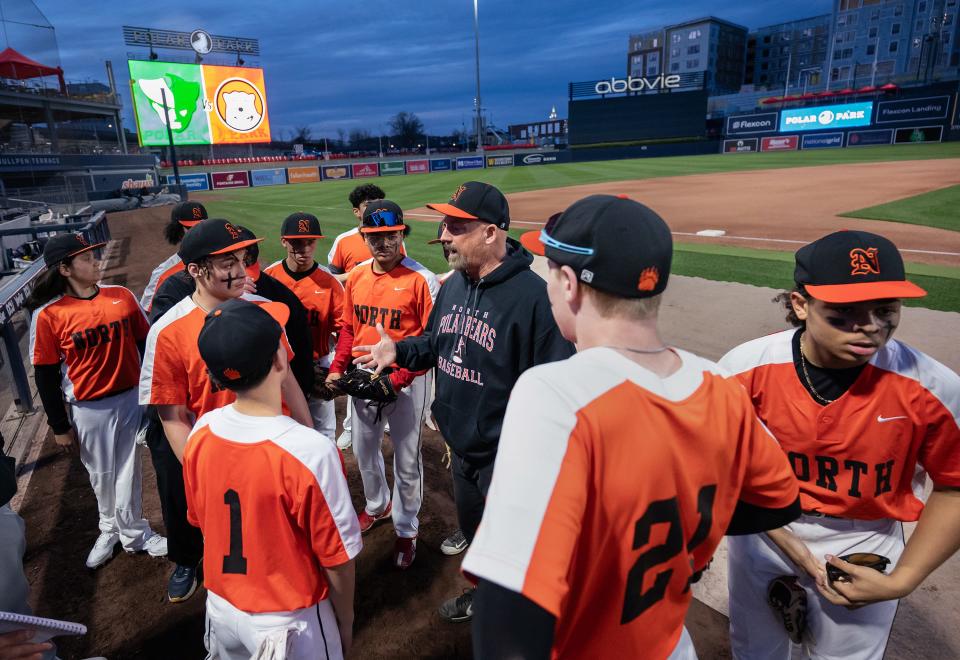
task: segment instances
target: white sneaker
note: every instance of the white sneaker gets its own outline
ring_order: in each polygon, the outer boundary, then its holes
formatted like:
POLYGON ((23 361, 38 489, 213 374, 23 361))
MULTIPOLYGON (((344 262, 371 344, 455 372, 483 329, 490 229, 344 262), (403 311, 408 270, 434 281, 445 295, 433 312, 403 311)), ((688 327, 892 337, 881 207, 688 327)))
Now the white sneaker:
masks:
POLYGON ((139 550, 147 552, 152 557, 163 557, 167 555, 167 539, 162 535, 154 533, 143 545, 139 550))
POLYGON ((351 431, 347 430, 341 433, 336 442, 338 448, 342 450, 350 448, 352 445, 352 440, 351 431))
POLYGON ((119 534, 112 532, 101 532, 86 560, 86 566, 91 569, 96 569, 104 564, 112 558, 115 545, 119 542, 119 534))

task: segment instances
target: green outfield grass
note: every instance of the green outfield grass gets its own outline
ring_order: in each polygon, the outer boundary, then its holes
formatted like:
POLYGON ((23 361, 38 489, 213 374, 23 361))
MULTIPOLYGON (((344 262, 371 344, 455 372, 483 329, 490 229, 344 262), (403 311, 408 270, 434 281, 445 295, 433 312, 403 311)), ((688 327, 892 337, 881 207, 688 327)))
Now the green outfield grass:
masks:
MULTIPOLYGON (((279 243, 279 227, 283 218, 298 209, 318 215, 326 237, 318 244, 317 259, 323 263, 336 235, 356 225, 346 196, 361 182, 372 182, 382 187, 390 198, 408 210, 428 203, 446 201, 456 186, 469 178, 488 182, 508 193, 602 182, 684 175, 866 162, 950 158, 960 158, 960 143, 935 144, 729 155, 711 155, 562 164, 546 166, 513 167, 356 180, 333 181, 197 193, 190 197, 204 203, 212 216, 225 217, 246 226, 267 239, 260 247, 264 264, 282 257, 283 251, 279 243)), ((766 286, 789 286, 791 254, 731 248, 706 248, 699 245, 678 245, 677 273, 766 286)), ((406 242, 409 255, 438 273, 448 270, 438 246, 425 243, 435 236, 435 225, 411 217, 412 233, 406 242)), ((940 275, 922 275, 932 278, 931 293, 922 306, 960 311, 960 294, 938 293, 951 280, 940 275)), ((517 237, 524 229, 512 229, 511 234, 517 237)), ((515 218, 515 220, 543 220, 539 218, 515 218)))
POLYGON ((847 217, 878 220, 884 220, 935 227, 960 232, 960 185, 956 185, 884 204, 865 208, 840 214, 847 217))
MULTIPOLYGON (((672 272, 682 275, 694 276, 712 280, 735 282, 786 290, 793 287, 794 253, 700 244, 678 243, 675 248, 672 272)), ((928 294, 925 298, 904 300, 906 305, 946 311, 960 312, 960 268, 909 263, 905 266, 909 279, 926 290, 928 294)))

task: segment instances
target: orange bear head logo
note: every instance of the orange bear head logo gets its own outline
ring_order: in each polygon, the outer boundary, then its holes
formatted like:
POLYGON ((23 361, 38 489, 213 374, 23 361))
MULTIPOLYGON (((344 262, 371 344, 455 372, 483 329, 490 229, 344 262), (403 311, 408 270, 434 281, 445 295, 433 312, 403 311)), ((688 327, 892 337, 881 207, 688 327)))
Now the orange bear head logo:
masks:
POLYGON ((298 232, 302 234, 309 233, 309 224, 307 219, 300 219, 298 222, 298 232))
POLYGON ((878 259, 878 248, 854 248, 849 253, 851 269, 851 275, 859 275, 880 274, 880 269, 878 259))
POLYGON ((241 375, 238 371, 232 368, 228 368, 223 370, 223 376, 228 379, 233 380, 240 379, 241 375))
POLYGON ((239 239, 241 232, 239 228, 231 223, 225 223, 224 227, 234 240, 239 239))
POLYGON ((460 196, 466 191, 466 185, 460 185, 451 197, 451 202, 457 201, 460 196))
POLYGON ((659 281, 659 270, 655 267, 648 267, 641 272, 637 287, 639 291, 653 291, 656 287, 659 281))

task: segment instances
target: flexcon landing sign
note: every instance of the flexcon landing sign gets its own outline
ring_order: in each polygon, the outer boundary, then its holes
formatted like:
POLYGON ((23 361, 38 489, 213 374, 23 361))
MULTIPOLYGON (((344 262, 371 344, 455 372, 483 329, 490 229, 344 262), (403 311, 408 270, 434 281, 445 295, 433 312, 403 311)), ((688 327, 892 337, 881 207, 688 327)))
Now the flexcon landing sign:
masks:
POLYGON ((263 71, 256 68, 186 64, 152 61, 129 60, 132 99, 141 146, 163 146, 168 144, 167 125, 171 129, 174 145, 257 143, 271 141, 263 71))
POLYGON ((781 110, 779 132, 787 132, 863 126, 870 125, 873 107, 873 102, 862 102, 838 105, 820 106, 781 110))

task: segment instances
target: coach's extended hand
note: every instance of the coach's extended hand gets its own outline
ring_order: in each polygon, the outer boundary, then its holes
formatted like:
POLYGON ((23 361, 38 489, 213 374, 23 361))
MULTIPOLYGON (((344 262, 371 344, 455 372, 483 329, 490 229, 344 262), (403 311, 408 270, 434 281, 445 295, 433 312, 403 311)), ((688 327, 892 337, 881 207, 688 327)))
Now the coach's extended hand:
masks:
POLYGON ((397 355, 396 348, 396 344, 385 332, 382 324, 378 323, 376 328, 380 336, 380 342, 374 345, 364 345, 354 346, 352 350, 366 353, 354 359, 353 363, 359 365, 374 369, 374 374, 378 374, 385 368, 395 363, 397 355))

